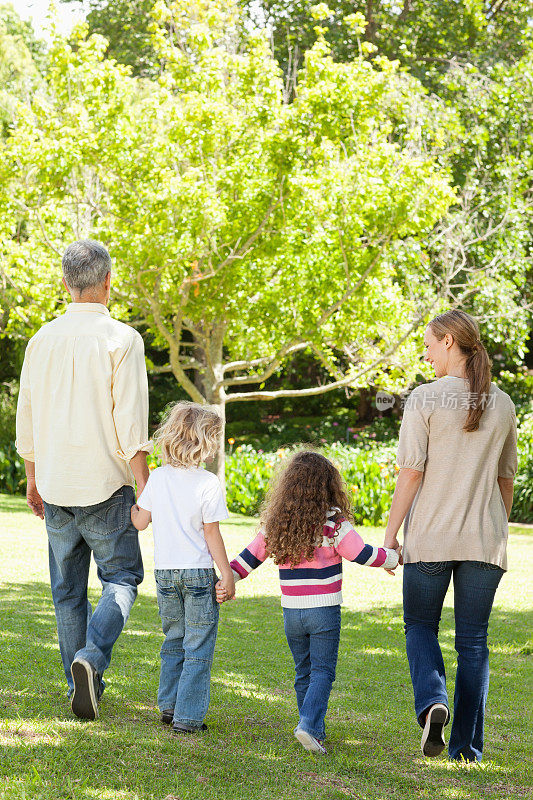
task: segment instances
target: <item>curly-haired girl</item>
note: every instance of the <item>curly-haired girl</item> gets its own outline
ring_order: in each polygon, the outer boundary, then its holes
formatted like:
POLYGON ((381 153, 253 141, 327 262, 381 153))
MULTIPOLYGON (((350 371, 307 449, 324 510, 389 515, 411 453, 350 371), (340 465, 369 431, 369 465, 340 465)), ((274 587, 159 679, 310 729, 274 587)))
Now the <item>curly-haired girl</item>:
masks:
MULTIPOLYGON (((272 485, 263 507, 260 530, 256 537, 231 563, 236 581, 244 578, 270 556, 279 567, 285 633, 294 660, 296 673, 295 686, 299 716, 295 736, 305 749, 317 753, 326 754, 324 719, 335 674, 340 634, 340 613, 343 557, 360 564, 393 570, 398 564, 400 551, 365 544, 350 522, 352 516, 340 473, 331 462, 317 452, 306 450, 293 455, 272 485)), ((216 585, 219 602, 227 599, 223 585, 216 585)))

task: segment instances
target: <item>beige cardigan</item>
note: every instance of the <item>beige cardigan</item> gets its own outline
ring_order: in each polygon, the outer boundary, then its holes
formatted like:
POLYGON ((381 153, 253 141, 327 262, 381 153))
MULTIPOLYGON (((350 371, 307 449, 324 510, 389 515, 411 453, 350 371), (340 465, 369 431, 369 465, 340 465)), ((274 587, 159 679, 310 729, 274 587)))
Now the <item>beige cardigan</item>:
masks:
POLYGON ((507 516, 497 478, 513 478, 517 469, 517 439, 515 409, 510 397, 492 383, 478 431, 466 433, 463 429, 471 399, 467 380, 453 376, 447 376, 418 387, 411 393, 404 409, 397 460, 397 466, 423 471, 422 481, 404 524, 404 543, 403 556, 406 563, 422 561, 477 560, 507 568, 506 548, 508 533, 507 516))

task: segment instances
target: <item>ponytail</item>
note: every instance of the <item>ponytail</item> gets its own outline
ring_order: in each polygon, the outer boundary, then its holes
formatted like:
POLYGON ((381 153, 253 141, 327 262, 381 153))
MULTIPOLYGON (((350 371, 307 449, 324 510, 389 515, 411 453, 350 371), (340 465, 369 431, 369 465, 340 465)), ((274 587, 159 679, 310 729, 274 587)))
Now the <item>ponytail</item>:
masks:
POLYGON ((473 432, 478 430, 481 417, 484 411, 490 390, 491 382, 491 362, 486 349, 479 337, 479 328, 476 320, 467 313, 457 310, 451 310, 436 317, 428 324, 433 333, 440 342, 448 332, 452 335, 462 353, 466 358, 465 367, 469 390, 473 402, 469 404, 468 413, 463 429, 467 432, 473 432))
POLYGON ((483 413, 490 389, 491 381, 491 363, 487 352, 482 342, 478 340, 469 354, 466 359, 466 376, 469 386, 469 391, 474 399, 475 405, 469 406, 467 418, 463 429, 467 432, 472 432, 478 430, 481 417, 483 413))

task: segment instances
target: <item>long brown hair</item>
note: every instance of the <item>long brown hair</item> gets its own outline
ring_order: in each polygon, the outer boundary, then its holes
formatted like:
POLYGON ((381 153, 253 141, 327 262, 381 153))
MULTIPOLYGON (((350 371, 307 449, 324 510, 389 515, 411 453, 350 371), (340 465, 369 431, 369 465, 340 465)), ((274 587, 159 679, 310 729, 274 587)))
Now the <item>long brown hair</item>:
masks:
POLYGON ((463 430, 470 432, 478 430, 481 417, 483 413, 490 389, 491 383, 491 361, 485 348, 480 339, 478 323, 474 318, 465 312, 453 309, 435 317, 428 325, 437 339, 441 341, 447 333, 452 335, 461 352, 466 358, 466 376, 473 402, 469 405, 467 417, 463 430))
POLYGON ((292 568, 302 561, 312 559, 314 549, 321 544, 328 513, 333 507, 339 508, 340 516, 352 519, 350 506, 340 473, 330 461, 316 451, 304 450, 293 455, 273 481, 262 508, 261 523, 265 536, 267 550, 276 564, 290 563, 292 568))

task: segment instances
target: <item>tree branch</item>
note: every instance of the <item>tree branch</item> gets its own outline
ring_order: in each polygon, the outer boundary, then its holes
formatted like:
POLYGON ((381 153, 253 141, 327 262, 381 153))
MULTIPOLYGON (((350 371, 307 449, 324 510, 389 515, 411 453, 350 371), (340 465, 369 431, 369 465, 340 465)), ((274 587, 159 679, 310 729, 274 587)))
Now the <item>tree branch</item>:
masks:
POLYGON ((309 341, 299 341, 294 339, 283 347, 282 347, 270 362, 268 366, 263 373, 259 374, 224 379, 217 384, 217 388, 220 384, 225 387, 231 386, 242 385, 250 383, 262 383, 268 379, 281 364, 284 358, 288 355, 301 350, 309 346, 309 341))
POLYGON ((390 358, 435 306, 441 296, 437 296, 430 305, 417 315, 415 320, 403 336, 396 342, 394 346, 368 366, 356 373, 351 372, 340 379, 325 385, 306 389, 280 390, 269 392, 264 391, 240 393, 228 393, 225 402, 244 402, 256 400, 270 400, 285 397, 300 397, 320 395, 355 383, 363 376, 390 358))

